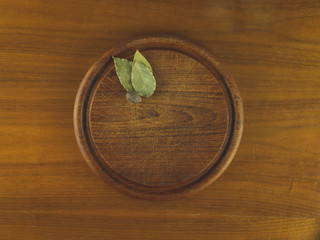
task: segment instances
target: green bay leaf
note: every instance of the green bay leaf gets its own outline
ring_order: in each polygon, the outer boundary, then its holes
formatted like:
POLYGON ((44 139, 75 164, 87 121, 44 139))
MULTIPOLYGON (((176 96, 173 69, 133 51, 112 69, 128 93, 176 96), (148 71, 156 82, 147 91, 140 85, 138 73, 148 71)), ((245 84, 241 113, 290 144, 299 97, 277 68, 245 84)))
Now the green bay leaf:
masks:
POLYGON ((137 50, 136 51, 134 55, 133 64, 133 66, 135 62, 139 62, 145 65, 146 66, 152 71, 152 68, 150 64, 144 56, 137 50))
POLYGON ((113 58, 117 75, 119 79, 121 84, 126 90, 130 92, 134 91, 134 89, 131 82, 132 64, 132 61, 130 61, 126 59, 122 59, 114 57, 113 58))
POLYGON ((132 85, 136 92, 138 92, 140 95, 148 98, 149 97, 154 93, 156 86, 156 81, 153 75, 152 70, 145 65, 140 62, 134 62, 132 70, 131 79, 132 85))

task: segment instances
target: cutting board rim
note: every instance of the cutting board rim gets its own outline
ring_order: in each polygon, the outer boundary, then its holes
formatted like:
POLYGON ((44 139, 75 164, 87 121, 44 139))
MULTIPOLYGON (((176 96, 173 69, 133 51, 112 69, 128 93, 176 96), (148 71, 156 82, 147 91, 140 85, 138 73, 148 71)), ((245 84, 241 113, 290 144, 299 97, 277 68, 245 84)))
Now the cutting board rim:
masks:
POLYGON ((81 82, 76 98, 74 108, 74 129, 77 142, 81 152, 90 168, 101 178, 124 192, 134 196, 139 197, 157 200, 164 200, 179 197, 197 192, 208 186, 220 176, 230 164, 239 146, 243 129, 243 107, 241 97, 237 86, 232 77, 211 54, 200 47, 194 44, 180 38, 172 37, 147 37, 126 42, 115 47, 106 52, 89 70, 81 82), (200 176, 187 183, 181 185, 160 187, 155 187, 145 186, 128 180, 118 174, 105 164, 99 161, 99 155, 90 141, 88 121, 88 114, 87 110, 90 108, 91 94, 93 92, 97 82, 106 69, 112 62, 112 56, 118 56, 125 51, 134 51, 138 49, 142 51, 150 49, 162 49, 164 48, 180 52, 201 62, 216 78, 223 87, 224 92, 227 96, 229 114, 228 133, 226 143, 217 163, 212 166, 208 169, 200 176))

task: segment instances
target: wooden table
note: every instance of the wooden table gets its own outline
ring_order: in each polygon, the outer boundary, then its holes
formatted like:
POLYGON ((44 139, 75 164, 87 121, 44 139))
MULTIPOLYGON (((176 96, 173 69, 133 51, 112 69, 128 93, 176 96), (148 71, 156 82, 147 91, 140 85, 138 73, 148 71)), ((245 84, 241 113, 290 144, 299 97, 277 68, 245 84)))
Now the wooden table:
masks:
POLYGON ((100 1, 96 0, 40 1, 0 0, 0 145, 0 239, 8 240, 17 239, 96 239, 231 239, 282 239, 313 240, 320 239, 320 4, 317 0, 214 1, 154 1, 140 0, 132 1, 116 0, 100 1), (235 158, 225 173, 209 187, 193 196, 171 201, 157 202, 135 199, 122 194, 95 176, 83 160, 74 137, 72 116, 75 97, 80 82, 90 66, 106 51, 122 41, 151 34, 171 34, 191 40, 211 52, 232 74, 239 87, 243 100, 245 121, 242 141, 235 158))

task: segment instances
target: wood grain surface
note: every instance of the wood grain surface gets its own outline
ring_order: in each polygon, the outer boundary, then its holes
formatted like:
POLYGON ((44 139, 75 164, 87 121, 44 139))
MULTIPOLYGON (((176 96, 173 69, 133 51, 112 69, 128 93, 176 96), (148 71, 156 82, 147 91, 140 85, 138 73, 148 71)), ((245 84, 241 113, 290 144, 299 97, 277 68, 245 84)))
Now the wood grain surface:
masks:
POLYGON ((148 1, 144 0, 128 1, 119 0, 47 1, 34 0, 28 1, 0 0, 0 62, 0 229, 0 238, 5 240, 26 239, 36 240, 41 239, 210 239, 279 239, 320 240, 320 27, 320 2, 315 0, 205 1, 148 1), (192 40, 212 53, 231 73, 239 87, 244 105, 245 125, 241 144, 233 161, 224 174, 206 189, 190 197, 172 201, 156 202, 134 199, 121 194, 95 176, 84 161, 74 138, 72 114, 75 96, 80 83, 87 70, 104 52, 122 41, 151 34, 161 33, 177 35, 192 40))
POLYGON ((128 102, 125 97, 126 90, 122 87, 113 68, 102 77, 91 100, 90 123, 90 128, 95 146, 105 161, 119 174, 129 180, 147 186, 161 187, 180 184, 197 176, 209 166, 217 162, 217 156, 225 141, 228 125, 228 106, 222 89, 215 77, 199 62, 179 52, 167 50, 151 50, 142 53, 152 64, 157 82, 157 90, 153 96, 148 99, 144 98, 141 103, 135 104, 128 102))

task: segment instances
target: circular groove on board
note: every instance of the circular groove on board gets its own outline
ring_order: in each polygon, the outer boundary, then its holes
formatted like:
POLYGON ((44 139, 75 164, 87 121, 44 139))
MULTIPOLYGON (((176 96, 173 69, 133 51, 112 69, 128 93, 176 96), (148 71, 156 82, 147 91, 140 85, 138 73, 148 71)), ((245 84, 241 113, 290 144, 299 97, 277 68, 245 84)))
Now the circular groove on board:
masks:
POLYGON ((230 75, 226 73, 213 57, 201 48, 176 38, 146 38, 132 41, 114 48, 105 54, 88 72, 82 82, 77 95, 74 112, 74 124, 77 140, 82 153, 90 167, 101 177, 120 189, 140 197, 159 199, 167 199, 199 191, 211 183, 224 171, 231 161, 237 149, 242 134, 243 116, 242 104, 238 89, 230 75), (157 87, 154 95, 147 99, 143 98, 141 103, 134 104, 127 101, 125 96, 126 90, 122 88, 115 73, 111 55, 131 59, 137 48, 152 64, 157 82, 157 87))

